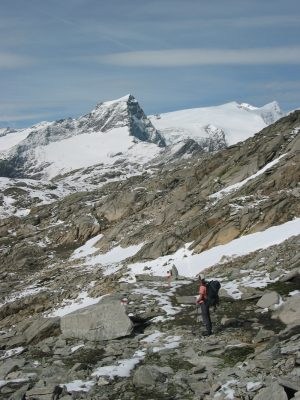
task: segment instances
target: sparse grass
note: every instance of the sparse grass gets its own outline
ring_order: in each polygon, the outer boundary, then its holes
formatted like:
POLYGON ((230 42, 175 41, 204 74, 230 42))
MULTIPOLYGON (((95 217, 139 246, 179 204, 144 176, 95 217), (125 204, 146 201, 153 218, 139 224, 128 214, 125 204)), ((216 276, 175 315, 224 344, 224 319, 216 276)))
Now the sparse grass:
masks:
POLYGON ((268 290, 273 290, 280 294, 280 295, 284 296, 288 295, 291 291, 298 290, 300 289, 300 280, 299 278, 297 279, 292 280, 294 281, 284 282, 276 282, 269 285, 268 286, 268 290))
POLYGON ((238 347, 234 348, 231 348, 227 350, 223 356, 224 363, 226 367, 228 366, 233 367, 236 363, 244 361, 246 357, 254 351, 251 347, 238 347))

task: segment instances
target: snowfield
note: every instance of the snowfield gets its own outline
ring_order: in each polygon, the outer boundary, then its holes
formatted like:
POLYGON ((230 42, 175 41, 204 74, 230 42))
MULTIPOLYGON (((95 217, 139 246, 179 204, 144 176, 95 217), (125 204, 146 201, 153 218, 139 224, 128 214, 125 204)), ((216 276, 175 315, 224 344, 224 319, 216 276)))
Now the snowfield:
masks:
POLYGON ((207 129, 210 125, 217 129, 221 129, 224 131, 226 140, 229 146, 245 140, 283 116, 283 114, 276 102, 271 103, 259 108, 248 105, 244 103, 231 102, 220 106, 189 109, 172 112, 149 116, 149 118, 154 126, 163 134, 167 144, 173 144, 186 138, 191 138, 197 141, 202 137, 208 137, 207 129))

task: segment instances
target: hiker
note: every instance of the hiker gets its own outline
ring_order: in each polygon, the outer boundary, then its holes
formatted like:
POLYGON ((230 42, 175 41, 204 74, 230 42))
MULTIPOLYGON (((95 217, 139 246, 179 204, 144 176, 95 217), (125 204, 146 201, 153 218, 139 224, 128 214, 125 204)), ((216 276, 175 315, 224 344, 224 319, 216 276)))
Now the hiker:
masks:
POLYGON ((168 270, 167 273, 167 280, 169 288, 171 286, 172 276, 172 270, 168 270))
POLYGON ((206 332, 202 335, 207 336, 208 336, 212 334, 212 326, 208 301, 208 295, 207 284, 205 278, 199 275, 199 294, 198 298, 196 302, 197 305, 200 305, 203 322, 206 328, 206 332))

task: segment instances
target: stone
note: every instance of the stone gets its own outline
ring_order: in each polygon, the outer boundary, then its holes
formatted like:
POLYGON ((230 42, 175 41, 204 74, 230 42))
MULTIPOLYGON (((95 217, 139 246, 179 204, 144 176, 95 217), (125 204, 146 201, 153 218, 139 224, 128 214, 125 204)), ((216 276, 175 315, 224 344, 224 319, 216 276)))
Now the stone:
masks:
POLYGON ((201 356, 197 355, 194 351, 190 352, 190 351, 184 355, 189 357, 185 357, 187 361, 201 370, 202 369, 208 370, 213 369, 219 366, 223 363, 223 360, 217 357, 203 356, 201 356))
POLYGON ((261 308, 268 308, 277 304, 279 304, 280 300, 280 297, 278 293, 274 291, 271 292, 267 293, 266 293, 263 295, 257 303, 256 305, 261 308))
POLYGON ((39 399, 43 399, 47 396, 49 396, 49 398, 51 398, 54 388, 53 386, 47 386, 39 387, 35 386, 35 387, 31 389, 26 392, 26 395, 28 399, 33 399, 37 398, 39 399))
POLYGON ((276 381, 269 386, 261 390, 260 390, 258 394, 254 396, 253 400, 288 400, 288 397, 284 390, 282 386, 280 386, 276 381))
POLYGON ((296 326, 300 325, 300 294, 291 297, 277 310, 273 313, 272 318, 277 318, 286 325, 295 326, 296 326))
POLYGON ((220 300, 222 298, 226 299, 231 300, 233 301, 234 299, 232 295, 224 288, 221 288, 219 291, 219 296, 220 300))
POLYGON ((253 343, 255 343, 255 344, 266 341, 268 339, 269 339, 274 336, 275 332, 270 330, 266 330, 262 328, 261 328, 255 337, 254 336, 253 343))
POLYGON ((61 328, 63 335, 67 338, 74 338, 95 341, 110 340, 130 335, 133 329, 133 324, 126 314, 125 309, 118 300, 107 295, 96 304, 75 311, 62 317, 61 320, 61 328))
POLYGON ((166 379, 167 375, 169 375, 173 373, 172 369, 168 367, 162 368, 160 368, 155 365, 143 365, 139 367, 138 367, 133 376, 133 384, 138 387, 143 387, 154 386, 158 381, 163 383, 166 379))
POLYGON ((109 384, 110 383, 108 379, 106 379, 103 377, 99 377, 97 381, 97 386, 105 386, 109 384))
POLYGON ((7 359, 3 362, 0 365, 0 376, 1 378, 5 378, 8 374, 21 368, 25 365, 25 359, 21 358, 17 359, 7 359))
POLYGON ((18 347, 23 345, 26 344, 26 339, 24 335, 16 335, 6 342, 6 346, 11 347, 18 347))
POLYGON ((226 327, 233 326, 234 326, 238 325, 239 321, 238 319, 234 318, 223 317, 220 322, 222 326, 226 327))
POLYGON ((278 344, 276 344, 270 349, 262 351, 258 354, 255 357, 255 364, 257 368, 264 369, 268 369, 272 368, 273 364, 280 358, 280 349, 278 344))
POLYGON ((279 384, 282 386, 295 391, 300 391, 300 377, 298 376, 286 376, 284 377, 279 377, 278 380, 279 384))
POLYGON ((290 271, 282 277, 280 279, 281 282, 285 282, 290 281, 299 276, 300 274, 300 268, 298 267, 299 268, 295 268, 290 271))
POLYGON ((23 333, 26 339, 27 344, 31 343, 35 343, 40 341, 51 336, 56 336, 60 334, 60 320, 59 316, 54 318, 39 318, 33 321, 31 324, 23 333))
POLYGON ((290 354, 297 354, 297 351, 300 355, 300 335, 297 335, 293 336, 288 340, 282 343, 281 344, 281 354, 287 355, 290 354))

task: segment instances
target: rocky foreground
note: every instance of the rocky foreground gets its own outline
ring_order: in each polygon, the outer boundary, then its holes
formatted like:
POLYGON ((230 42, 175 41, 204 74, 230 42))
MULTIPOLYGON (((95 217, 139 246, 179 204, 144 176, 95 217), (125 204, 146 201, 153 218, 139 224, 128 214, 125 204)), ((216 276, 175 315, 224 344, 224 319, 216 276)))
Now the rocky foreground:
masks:
MULTIPOLYGON (((2 314, 0 344, 0 399, 26 399, 50 400, 85 399, 93 400, 142 399, 178 399, 182 400, 197 399, 299 399, 300 392, 300 278, 298 246, 300 238, 294 237, 280 245, 220 264, 207 272, 208 278, 217 277, 222 283, 220 306, 212 314, 214 333, 209 337, 202 336, 203 328, 194 304, 197 287, 197 281, 178 278, 169 286, 164 277, 151 277, 147 275, 138 275, 135 283, 110 281, 111 293, 89 307, 76 310, 72 313, 62 312, 57 316, 35 311, 32 317, 22 315, 22 307, 12 315, 8 309, 19 303, 17 299, 6 305, 6 317, 2 314)), ((42 292, 27 297, 26 301, 38 307, 46 301, 42 292)), ((94 293, 98 283, 95 279, 90 291, 94 293)), ((47 300, 51 303, 51 295, 47 294, 47 300)))

